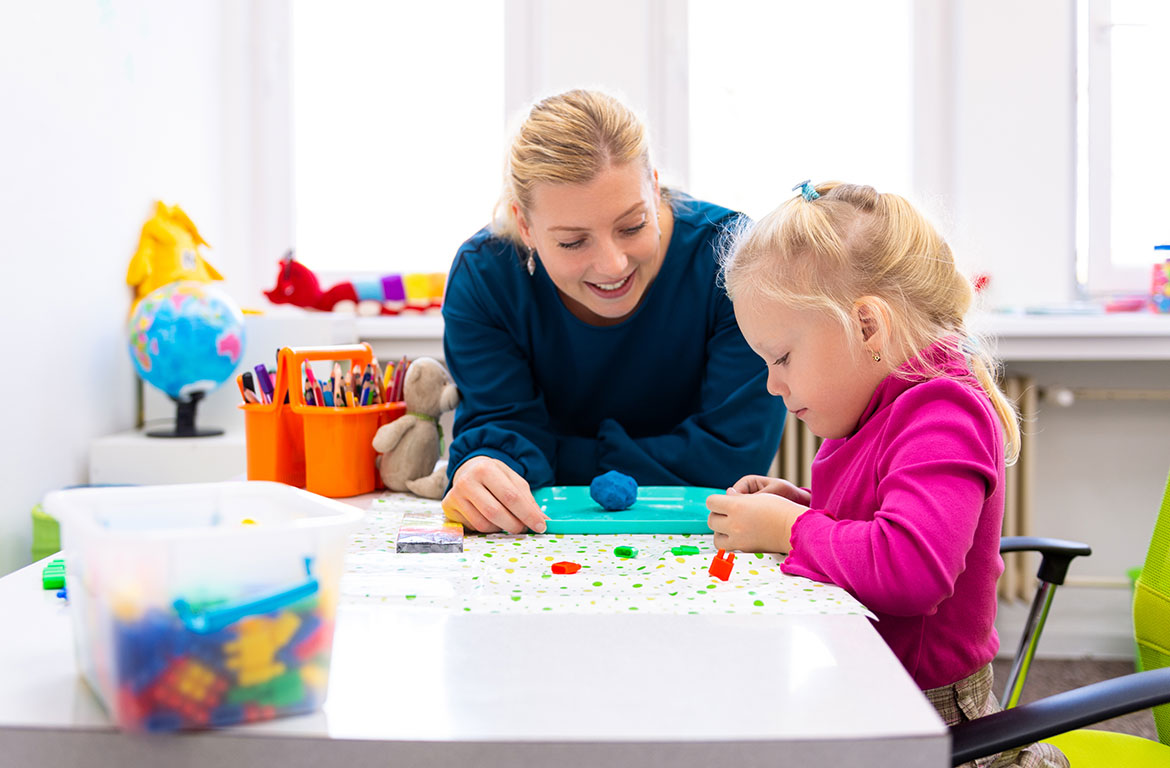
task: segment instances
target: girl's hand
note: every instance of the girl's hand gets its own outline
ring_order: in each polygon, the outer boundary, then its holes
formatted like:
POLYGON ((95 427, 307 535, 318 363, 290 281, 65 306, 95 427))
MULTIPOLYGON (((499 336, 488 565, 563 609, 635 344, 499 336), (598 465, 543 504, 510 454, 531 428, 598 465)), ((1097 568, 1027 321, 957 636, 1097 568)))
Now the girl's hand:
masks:
POLYGON ((708 525, 714 532, 714 545, 719 549, 747 552, 772 552, 787 553, 791 548, 790 539, 792 527, 797 517, 808 510, 806 506, 774 493, 740 493, 731 487, 726 495, 710 495, 706 503, 709 510, 708 525))
POLYGON ((452 480, 452 484, 442 502, 442 507, 448 519, 459 522, 473 530, 486 533, 505 531, 516 534, 529 530, 540 534, 545 531, 547 518, 536 503, 527 481, 502 461, 483 455, 471 458, 459 466, 452 480))
POLYGON ((748 475, 737 481, 729 491, 745 494, 765 493, 781 496, 802 505, 807 506, 810 502, 810 495, 808 491, 797 486, 786 480, 758 475, 748 475))

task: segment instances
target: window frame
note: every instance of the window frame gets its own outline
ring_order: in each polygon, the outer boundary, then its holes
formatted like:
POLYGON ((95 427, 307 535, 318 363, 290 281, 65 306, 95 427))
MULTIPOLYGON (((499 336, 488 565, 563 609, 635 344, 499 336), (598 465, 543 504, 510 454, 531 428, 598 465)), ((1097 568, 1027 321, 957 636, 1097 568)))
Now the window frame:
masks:
POLYGON ((1077 154, 1076 265, 1079 290, 1084 298, 1100 297, 1119 292, 1132 292, 1144 289, 1148 283, 1148 268, 1139 266, 1122 266, 1114 264, 1111 255, 1112 192, 1111 155, 1112 130, 1111 67, 1112 37, 1111 0, 1077 0, 1077 100, 1078 104, 1077 125, 1078 139, 1077 154))
MULTIPOLYGON (((962 60, 970 36, 964 26, 977 11, 976 23, 988 27, 997 9, 960 11, 932 0, 914 0, 912 40, 914 48, 914 146, 910 192, 938 221, 957 222, 966 233, 977 232, 991 245, 1011 236, 1010 221, 1002 225, 981 208, 965 209, 983 199, 984 178, 970 182, 971 168, 986 164, 974 157, 960 118, 970 107, 959 85, 970 85, 971 71, 978 71, 979 57, 993 54, 978 51, 962 60)), ((635 31, 625 34, 624 43, 607 49, 607 55, 622 57, 620 71, 628 71, 627 82, 603 84, 630 98, 655 128, 656 161, 670 172, 669 181, 687 189, 690 139, 687 70, 687 4, 670 0, 597 0, 599 7, 589 10, 600 17, 621 13, 632 19, 635 31)), ((511 116, 533 99, 569 82, 590 84, 588 63, 558 60, 557 34, 565 34, 580 18, 574 4, 552 4, 534 0, 505 0, 505 114, 511 116)), ((287 186, 292 169, 255 176, 252 199, 261 210, 280 211, 264 232, 253 234, 252 281, 258 292, 271 287, 275 261, 291 241, 294 191, 287 186)), ((1084 286, 1074 275, 1083 251, 1073 248, 1074 229, 1081 227, 1074 215, 1075 194, 1069 190, 1066 215, 1049 214, 1036 225, 1066 227, 1069 247, 1036 254, 1050 274, 1067 274, 1067 279, 1052 280, 1046 289, 1053 300, 1072 300, 1084 286)), ((252 140, 259 152, 265 143, 285 149, 277 151, 291 164, 292 126, 288 124, 287 98, 256 103, 255 110, 286 109, 278 115, 259 115, 253 124, 267 126, 267 133, 252 140)), ((289 89, 273 62, 272 50, 281 46, 268 45, 268 54, 255 53, 253 67, 258 89, 289 89)), ((284 4, 261 2, 253 20, 258 36, 271 37, 271 22, 261 17, 289 14, 284 4)), ((1070 177, 1076 165, 1075 149, 1066 158, 1070 177)), ((321 280, 354 276, 347 273, 322 273, 321 280)), ((1131 288, 1143 284, 1126 275, 1119 280, 1131 288)), ((288 20, 276 26, 276 34, 288 35, 288 20)), ((1093 288, 1099 288, 1098 265, 1094 265, 1093 288)), ((1073 35, 1073 8, 1069 7, 1069 37, 1073 35)), ((1029 24, 1050 23, 1046 18, 1028 18, 1029 24)), ((1068 74, 1071 99, 1074 82, 1071 70, 1068 74)), ((954 244, 965 252, 961 238, 954 244)))

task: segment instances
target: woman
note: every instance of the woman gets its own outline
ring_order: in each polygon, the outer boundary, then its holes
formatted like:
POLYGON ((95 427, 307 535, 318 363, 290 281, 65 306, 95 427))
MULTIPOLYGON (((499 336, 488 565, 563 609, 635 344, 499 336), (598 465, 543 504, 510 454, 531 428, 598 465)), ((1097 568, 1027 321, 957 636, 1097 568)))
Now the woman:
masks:
POLYGON ((646 129, 627 107, 603 93, 573 90, 536 103, 513 142, 496 221, 462 244, 451 268, 443 307, 445 358, 461 396, 447 468, 452 481, 442 505, 448 517, 478 531, 543 532, 546 520, 529 489, 555 484, 586 485, 599 473, 616 469, 644 485, 728 486, 745 473, 765 473, 777 448, 785 414, 781 399, 768 397, 765 369, 738 331, 731 304, 717 282, 720 237, 740 216, 736 212, 661 189, 651 164, 646 129))

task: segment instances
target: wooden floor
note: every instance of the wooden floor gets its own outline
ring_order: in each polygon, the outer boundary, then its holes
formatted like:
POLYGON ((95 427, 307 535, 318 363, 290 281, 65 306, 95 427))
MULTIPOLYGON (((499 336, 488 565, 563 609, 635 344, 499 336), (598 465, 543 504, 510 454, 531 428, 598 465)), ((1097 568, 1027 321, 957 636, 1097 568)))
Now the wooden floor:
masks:
MULTIPOLYGON (((1132 661, 1106 661, 1090 659, 1075 660, 1035 660, 1028 674, 1020 703, 1025 703, 1057 693, 1088 684, 1132 673, 1134 669, 1132 661)), ((1090 727, 1099 729, 1132 734, 1153 740, 1158 740, 1151 709, 1108 720, 1090 727)), ((996 696, 998 700, 1010 668, 1010 659, 997 659, 993 662, 996 696)))

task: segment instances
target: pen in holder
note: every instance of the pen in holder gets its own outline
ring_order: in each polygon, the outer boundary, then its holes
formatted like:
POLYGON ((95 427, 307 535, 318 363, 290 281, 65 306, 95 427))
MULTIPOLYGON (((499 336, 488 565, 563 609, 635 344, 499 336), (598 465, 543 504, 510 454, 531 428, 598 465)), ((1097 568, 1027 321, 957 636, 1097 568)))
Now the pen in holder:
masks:
POLYGON ((372 347, 362 344, 331 347, 283 348, 280 353, 272 403, 244 405, 248 480, 276 480, 328 497, 346 497, 371 492, 382 487, 375 465, 376 452, 371 444, 377 428, 405 414, 405 403, 396 402, 350 407, 306 405, 301 384, 301 368, 307 362, 325 360, 348 360, 364 369, 373 359, 372 347))

